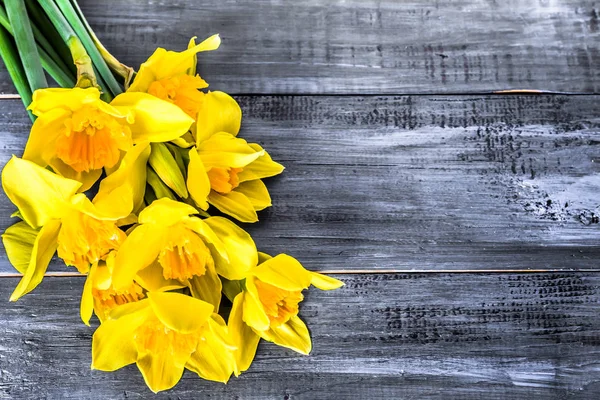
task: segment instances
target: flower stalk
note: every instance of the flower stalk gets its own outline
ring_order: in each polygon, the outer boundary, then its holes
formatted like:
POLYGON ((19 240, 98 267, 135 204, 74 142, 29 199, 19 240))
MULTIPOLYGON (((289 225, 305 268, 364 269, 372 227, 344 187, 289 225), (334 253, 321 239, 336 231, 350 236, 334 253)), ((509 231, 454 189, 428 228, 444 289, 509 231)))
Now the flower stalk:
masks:
POLYGON ((135 74, 135 70, 132 68, 120 62, 107 50, 98 38, 85 17, 76 0, 72 0, 71 4, 73 8, 99 52, 112 71, 123 79, 125 91, 127 90, 135 74))
MULTIPOLYGON (((11 36, 4 27, 0 26, 0 55, 15 87, 26 109, 32 101, 32 93, 28 83, 21 63, 17 55, 17 51, 15 47, 11 36)), ((33 122, 35 118, 31 112, 27 111, 30 118, 33 122)))
MULTIPOLYGON (((57 83, 62 87, 70 87, 74 86, 75 82, 68 69, 60 65, 56 62, 55 58, 50 55, 41 41, 38 41, 38 50, 40 57, 42 66, 57 83)), ((5 28, 8 33, 14 37, 14 32, 5 11, 0 4, 0 24, 5 28)), ((43 38, 43 35, 36 25, 31 25, 37 41, 39 35, 43 38)))
POLYGON ((48 87, 43 68, 40 59, 40 55, 37 48, 24 0, 10 0, 5 3, 8 18, 12 28, 17 48, 29 86, 32 92, 38 89, 48 87))
MULTIPOLYGON (((96 47, 86 28, 80 19, 77 13, 72 6, 70 0, 56 0, 55 2, 63 16, 81 41, 86 51, 93 62, 95 67, 106 84, 112 95, 115 96, 123 92, 122 88, 116 80, 105 61, 100 52, 96 47)), ((49 0, 40 0, 40 2, 45 9, 44 4, 50 2, 49 0)))

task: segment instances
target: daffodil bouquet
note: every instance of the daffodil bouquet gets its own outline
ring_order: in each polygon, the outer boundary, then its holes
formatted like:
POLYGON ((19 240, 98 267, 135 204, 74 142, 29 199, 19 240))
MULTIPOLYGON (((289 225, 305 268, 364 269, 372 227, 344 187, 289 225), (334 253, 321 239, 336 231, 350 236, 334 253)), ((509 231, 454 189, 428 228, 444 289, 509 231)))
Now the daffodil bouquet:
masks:
POLYGON ((308 328, 298 316, 298 305, 303 299, 302 291, 312 285, 324 290, 339 288, 343 282, 305 269, 295 258, 285 254, 272 256, 258 252, 252 237, 234 222, 256 223, 259 212, 272 204, 263 179, 280 174, 284 170, 261 146, 238 137, 243 113, 235 100, 224 92, 205 90, 209 86, 196 72, 197 53, 218 49, 221 40, 217 34, 197 44, 193 37, 184 51, 178 52, 158 48, 136 72, 115 59, 96 38, 74 0, 0 0, 0 54, 33 122, 22 158, 13 156, 2 171, 2 188, 18 210, 12 215, 19 220, 2 234, 7 256, 22 278, 9 299, 14 302, 39 285, 54 254, 86 277, 81 297, 80 316, 88 326, 94 313, 100 322, 92 341, 92 368, 109 372, 135 362, 150 389, 156 392, 174 387, 186 368, 207 380, 223 382, 249 368, 261 338, 306 355, 312 350, 308 328), (48 88, 45 71, 60 87, 48 88), (220 307, 224 295, 232 306, 220 307))

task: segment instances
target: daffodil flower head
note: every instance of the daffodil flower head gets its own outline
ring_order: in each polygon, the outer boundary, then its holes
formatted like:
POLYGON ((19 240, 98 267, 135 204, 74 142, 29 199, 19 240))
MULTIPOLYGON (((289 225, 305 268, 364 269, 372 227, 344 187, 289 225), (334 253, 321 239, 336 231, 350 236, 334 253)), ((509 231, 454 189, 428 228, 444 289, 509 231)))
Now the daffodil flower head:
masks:
POLYGON ((89 326, 89 320, 94 312, 102 322, 106 320, 113 309, 121 305, 138 301, 145 297, 145 291, 143 287, 136 282, 132 282, 129 286, 120 290, 116 290, 112 285, 112 276, 116 251, 112 251, 105 257, 105 261, 92 265, 86 279, 81 300, 80 313, 83 322, 89 326))
POLYGON ((125 153, 131 149, 133 145, 144 141, 153 142, 173 140, 186 132, 194 121, 177 107, 147 94, 139 93, 125 93, 118 96, 109 104, 100 100, 100 91, 94 87, 87 88, 57 89, 41 89, 34 92, 32 104, 28 107, 37 118, 33 125, 23 158, 34 162, 43 167, 50 166, 57 174, 81 182, 80 192, 89 189, 98 179, 105 168, 109 170, 117 165, 125 153))
POLYGON ((114 309, 93 335, 92 352, 92 368, 104 371, 113 371, 130 364, 136 363, 150 389, 156 393, 173 387, 178 382, 186 368, 196 373, 202 378, 226 383, 235 367, 232 352, 233 348, 224 320, 217 314, 213 313, 214 308, 211 304, 179 293, 169 292, 149 292, 146 299, 120 306, 114 309))
POLYGON ((13 301, 32 290, 40 283, 51 259, 56 250, 68 265, 74 266, 82 273, 87 273, 90 267, 106 259, 110 252, 118 248, 125 239, 125 233, 117 226, 120 220, 129 216, 135 205, 143 195, 136 190, 145 183, 145 164, 149 154, 148 143, 134 147, 114 173, 104 180, 92 202, 82 193, 77 193, 81 186, 80 182, 62 177, 32 162, 14 157, 7 163, 2 172, 2 185, 9 199, 16 205, 23 220, 8 228, 2 238, 11 263, 24 275, 11 297, 13 301))
POLYGON ((241 110, 235 99, 223 92, 208 92, 205 97, 203 104, 198 114, 195 130, 195 143, 189 143, 188 146, 196 145, 188 151, 189 161, 187 179, 188 192, 198 207, 205 210, 211 205, 242 222, 258 222, 257 212, 271 205, 270 194, 261 179, 280 174, 284 168, 281 164, 274 162, 266 151, 259 145, 237 137, 240 129, 242 114, 241 110))
POLYGON ((143 272, 148 269, 158 272, 166 282, 178 282, 189 287, 194 296, 210 303, 218 309, 221 296, 221 283, 215 268, 226 271, 232 269, 231 265, 241 265, 245 268, 255 262, 256 247, 248 234, 227 219, 219 217, 211 217, 204 220, 192 215, 197 214, 197 210, 192 206, 164 198, 155 201, 141 212, 138 219, 139 225, 133 229, 117 253, 113 279, 113 283, 116 288, 128 287, 135 278, 136 274, 145 276, 148 281, 153 274, 143 272))
POLYGON ((261 253, 261 264, 245 272, 245 279, 240 282, 241 292, 235 296, 229 320, 230 330, 234 343, 238 348, 235 353, 236 361, 236 376, 249 367, 255 354, 259 337, 302 354, 309 354, 312 346, 309 332, 305 324, 298 316, 299 304, 303 299, 302 291, 308 288, 311 284, 323 290, 331 290, 343 286, 343 282, 324 275, 306 270, 298 261, 289 255, 281 254, 274 257, 261 253))
POLYGON ((214 35, 197 45, 195 43, 195 37, 191 39, 187 50, 180 52, 168 51, 163 48, 158 48, 147 61, 142 64, 134 80, 127 92, 145 92, 176 105, 183 110, 186 114, 195 119, 202 105, 204 98, 204 94, 198 90, 209 86, 201 77, 196 74, 196 56, 199 52, 215 50, 220 46, 220 39, 219 35, 214 35))

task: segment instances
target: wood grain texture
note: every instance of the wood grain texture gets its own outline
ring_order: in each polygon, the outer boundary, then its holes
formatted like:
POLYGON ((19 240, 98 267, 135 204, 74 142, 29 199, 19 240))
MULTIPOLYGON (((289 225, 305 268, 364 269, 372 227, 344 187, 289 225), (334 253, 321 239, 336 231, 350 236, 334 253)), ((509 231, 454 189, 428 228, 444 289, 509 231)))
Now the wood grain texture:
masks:
MULTIPOLYGON (((400 399, 419 398, 442 399, 596 399, 600 386, 600 318, 600 275, 564 274, 511 274, 487 275, 465 274, 341 276, 347 286, 334 292, 308 291, 300 312, 311 330, 314 346, 311 356, 305 357, 263 342, 252 368, 239 379, 233 378, 228 385, 204 382, 186 373, 176 389, 152 398, 192 399, 200 396, 230 399, 400 399)), ((5 303, 0 309, 0 398, 123 399, 149 398, 151 394, 134 366, 112 373, 89 371, 92 329, 79 322, 78 304, 83 278, 47 278, 39 288, 16 303, 5 303)), ((17 279, 0 278, 0 298, 6 299, 17 279)))
MULTIPOLYGON (((149 0, 109 1, 79 0, 82 9, 104 44, 122 61, 136 68, 159 46, 182 50, 193 35, 203 38, 219 32, 223 39, 222 49, 202 56, 200 72, 214 88, 232 93, 299 94, 328 93, 468 93, 506 89, 539 89, 574 92, 597 93, 600 88, 600 5, 592 0, 520 0, 498 1, 458 0, 445 1, 345 0, 304 0, 292 2, 283 0, 239 1, 197 0, 153 1, 149 0)), ((3 68, 0 74, 0 92, 15 93, 3 68)))
MULTIPOLYGON (((267 181, 274 206, 260 214, 260 223, 246 226, 261 250, 273 254, 286 252, 299 258, 307 268, 315 270, 447 270, 599 269, 600 254, 600 102, 597 96, 452 96, 373 97, 281 96, 238 96, 244 115, 241 136, 261 144, 288 169, 280 176, 267 181)), ((0 118, 0 166, 14 153, 21 154, 29 122, 18 100, 5 100, 0 118)), ((12 224, 7 217, 14 209, 2 192, 0 196, 0 229, 12 224)), ((0 257, 0 272, 13 272, 3 253, 0 257)), ((50 271, 65 271, 56 261, 50 271)))

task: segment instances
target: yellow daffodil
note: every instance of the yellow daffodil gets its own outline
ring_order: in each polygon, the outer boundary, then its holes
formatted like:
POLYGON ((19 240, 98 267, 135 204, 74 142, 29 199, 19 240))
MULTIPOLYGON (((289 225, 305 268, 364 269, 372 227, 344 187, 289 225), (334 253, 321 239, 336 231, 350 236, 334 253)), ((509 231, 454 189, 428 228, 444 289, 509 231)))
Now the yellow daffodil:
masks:
POLYGON ((195 43, 195 37, 191 39, 187 50, 180 52, 168 51, 162 48, 158 48, 147 61, 142 64, 134 80, 127 92, 145 92, 176 105, 183 110, 186 114, 195 119, 203 101, 204 94, 198 90, 209 86, 196 72, 196 53, 214 50, 220 46, 220 39, 219 35, 214 35, 197 45, 195 43))
POLYGON ((210 203, 221 211, 243 222, 254 222, 258 221, 257 212, 271 205, 271 199, 268 191, 261 179, 280 174, 285 167, 273 161, 267 152, 258 144, 248 143, 243 139, 237 137, 241 120, 241 113, 234 99, 222 92, 212 92, 207 95, 198 117, 196 146, 189 151, 189 162, 187 179, 188 191, 197 205, 205 211, 210 203))
POLYGON ((100 100, 100 91, 94 87, 66 89, 55 88, 37 90, 33 95, 33 100, 29 108, 37 118, 33 125, 23 158, 34 162, 43 167, 49 166, 61 176, 81 182, 80 192, 89 189, 97 180, 105 169, 112 171, 122 158, 122 154, 130 150, 134 144, 145 142, 162 142, 176 139, 188 131, 194 120, 184 113, 180 108, 145 93, 125 93, 118 96, 109 104, 100 100))
POLYGON ((186 368, 196 373, 202 378, 226 383, 234 369, 232 347, 225 322, 218 314, 213 313, 213 305, 186 295, 170 292, 149 292, 146 299, 120 306, 114 309, 93 335, 92 352, 92 368, 104 371, 114 371, 132 363, 136 363, 150 389, 155 393, 172 388, 179 380, 186 368))
POLYGON ((106 257, 105 261, 91 266, 85 283, 81 300, 80 313, 83 322, 89 326, 89 321, 93 312, 97 315, 100 321, 104 321, 112 310, 117 306, 140 300, 145 297, 144 289, 137 282, 133 282, 130 286, 122 290, 115 290, 112 286, 112 272, 114 265, 115 251, 111 251, 106 257))
POLYGON ((302 290, 307 289, 311 284, 322 290, 332 290, 342 286, 343 282, 324 275, 306 270, 296 259, 284 254, 273 257, 261 253, 261 264, 246 271, 238 270, 238 276, 245 276, 244 280, 236 282, 229 282, 228 285, 237 285, 239 293, 235 296, 228 324, 234 345, 238 348, 235 352, 236 364, 236 376, 247 369, 253 360, 260 337, 276 344, 304 354, 310 353, 312 346, 308 328, 298 316, 298 305, 303 299, 302 290))
POLYGON ((83 193, 77 193, 81 186, 80 182, 59 176, 32 162, 14 157, 7 163, 2 172, 2 185, 9 199, 16 205, 23 220, 8 228, 2 237, 9 259, 16 269, 24 275, 11 297, 11 302, 34 289, 40 282, 55 251, 69 265, 75 266, 80 273, 87 273, 91 265, 101 262, 113 250, 117 249, 125 239, 125 233, 117 226, 120 220, 127 218, 144 195, 138 191, 145 183, 145 166, 149 153, 149 145, 145 143, 134 147, 122 161, 117 171, 103 181, 95 198, 91 202, 83 193))
POLYGON ((189 287, 193 296, 208 302, 218 310, 221 297, 221 282, 215 269, 226 270, 233 268, 248 268, 254 260, 246 255, 255 253, 255 246, 249 235, 230 221, 221 217, 211 217, 204 220, 190 215, 197 214, 197 210, 192 206, 164 198, 155 201, 141 212, 138 219, 139 225, 133 229, 118 251, 115 262, 113 278, 114 288, 121 289, 129 287, 137 274, 148 277, 152 275, 142 271, 147 268, 158 269, 158 273, 166 280, 174 280, 189 287))
POLYGON ((156 262, 150 266, 138 272, 134 280, 128 286, 117 289, 112 285, 112 279, 117 251, 111 251, 106 257, 105 261, 91 266, 85 283, 81 300, 80 312, 82 320, 88 327, 92 312, 96 314, 100 320, 104 321, 115 307, 143 299, 147 291, 166 291, 180 289, 184 287, 180 282, 173 279, 164 279, 160 265, 156 262))

